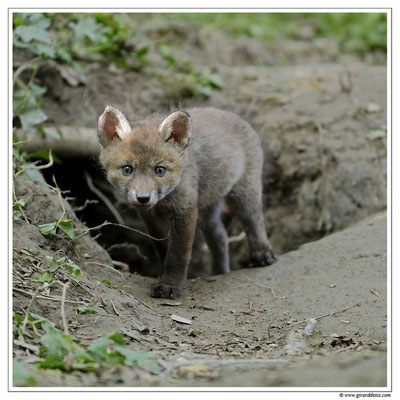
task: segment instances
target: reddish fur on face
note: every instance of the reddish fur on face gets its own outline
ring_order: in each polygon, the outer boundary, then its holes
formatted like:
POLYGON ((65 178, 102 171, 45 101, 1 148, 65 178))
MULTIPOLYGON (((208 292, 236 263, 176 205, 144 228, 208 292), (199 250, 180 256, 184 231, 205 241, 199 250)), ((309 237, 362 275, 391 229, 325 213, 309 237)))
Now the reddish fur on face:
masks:
POLYGON ((179 182, 183 167, 184 161, 184 151, 180 148, 172 143, 165 142, 158 133, 159 120, 155 123, 145 121, 134 125, 130 133, 126 138, 113 140, 101 153, 100 160, 107 171, 109 181, 123 192, 131 190, 147 193, 154 191, 165 196, 166 192, 172 190, 179 182), (133 168, 133 173, 129 176, 124 176, 121 171, 122 166, 130 164, 133 168), (154 169, 158 166, 162 166, 167 169, 165 175, 161 177, 156 175, 154 169))

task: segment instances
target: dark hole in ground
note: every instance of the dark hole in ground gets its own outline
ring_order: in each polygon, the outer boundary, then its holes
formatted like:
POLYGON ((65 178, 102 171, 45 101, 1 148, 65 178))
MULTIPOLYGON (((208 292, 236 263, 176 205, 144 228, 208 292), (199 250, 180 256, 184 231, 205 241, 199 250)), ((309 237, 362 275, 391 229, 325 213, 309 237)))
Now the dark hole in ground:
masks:
MULTIPOLYGON (((145 228, 134 208, 116 199, 112 186, 107 182, 104 172, 97 159, 71 159, 65 158, 62 162, 42 171, 48 183, 52 184, 54 175, 58 185, 80 219, 90 228, 99 226, 106 221, 118 223, 117 219, 106 205, 90 188, 87 178, 88 174, 93 184, 111 203, 121 216, 124 224, 141 232, 145 232, 145 228)), ((124 263, 132 273, 156 277, 161 265, 150 239, 142 234, 120 227, 111 225, 89 232, 110 255, 113 260, 124 263)), ((283 204, 289 202, 294 195, 293 190, 295 183, 283 182, 282 177, 282 169, 268 157, 264 169, 263 179, 264 183, 264 210, 269 205, 283 204)), ((230 245, 231 270, 241 268, 247 264, 248 258, 247 243, 241 226, 228 209, 224 208, 222 218, 229 236, 240 240, 233 240, 230 245)), ((201 250, 197 252, 199 259, 192 258, 192 263, 190 277, 208 274, 210 262, 207 249, 200 235, 196 237, 196 244, 201 250)), ((300 244, 317 238, 313 237, 302 237, 299 231, 299 235, 290 240, 285 241, 285 252, 297 248, 300 244)), ((274 231, 274 223, 270 221, 267 224, 267 233, 271 236, 274 231)))

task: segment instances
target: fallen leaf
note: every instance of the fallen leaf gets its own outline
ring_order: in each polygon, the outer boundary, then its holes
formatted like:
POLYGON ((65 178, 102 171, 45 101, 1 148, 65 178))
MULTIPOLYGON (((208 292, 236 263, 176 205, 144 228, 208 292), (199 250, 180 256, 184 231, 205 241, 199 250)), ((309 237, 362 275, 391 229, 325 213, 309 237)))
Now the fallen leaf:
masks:
POLYGON ((370 292, 376 296, 379 297, 379 293, 376 291, 372 289, 370 289, 370 292))
POLYGON ((180 302, 164 301, 160 303, 160 305, 167 306, 179 306, 183 304, 180 302))
POLYGON ((189 320, 180 316, 173 314, 172 313, 171 318, 172 320, 177 322, 179 323, 191 325, 192 323, 193 322, 189 320))

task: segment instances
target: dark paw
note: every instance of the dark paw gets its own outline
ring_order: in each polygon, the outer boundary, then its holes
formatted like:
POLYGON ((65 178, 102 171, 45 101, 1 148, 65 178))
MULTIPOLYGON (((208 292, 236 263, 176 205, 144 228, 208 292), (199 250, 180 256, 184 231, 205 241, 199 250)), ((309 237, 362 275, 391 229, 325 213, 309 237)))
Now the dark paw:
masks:
POLYGON ((276 254, 273 249, 267 249, 269 250, 260 251, 255 253, 251 255, 250 260, 250 267, 259 267, 271 265, 277 261, 277 257, 276 254))
POLYGON ((180 288, 176 288, 172 287, 167 284, 159 282, 157 283, 152 285, 151 290, 151 297, 157 298, 161 298, 174 299, 179 298, 181 295, 182 289, 180 288))

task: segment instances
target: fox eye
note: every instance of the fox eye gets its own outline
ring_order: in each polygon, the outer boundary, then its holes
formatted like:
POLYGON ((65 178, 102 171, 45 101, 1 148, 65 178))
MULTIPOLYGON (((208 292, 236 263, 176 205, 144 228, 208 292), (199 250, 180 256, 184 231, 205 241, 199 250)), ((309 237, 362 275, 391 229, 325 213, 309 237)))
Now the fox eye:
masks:
POLYGON ((157 175, 161 177, 165 175, 166 169, 164 167, 160 166, 156 166, 154 170, 156 174, 157 175))
POLYGON ((126 176, 130 175, 133 171, 133 170, 132 166, 128 165, 123 165, 125 166, 122 166, 121 170, 123 175, 126 176))

